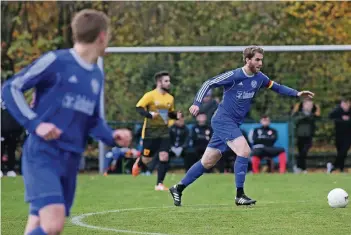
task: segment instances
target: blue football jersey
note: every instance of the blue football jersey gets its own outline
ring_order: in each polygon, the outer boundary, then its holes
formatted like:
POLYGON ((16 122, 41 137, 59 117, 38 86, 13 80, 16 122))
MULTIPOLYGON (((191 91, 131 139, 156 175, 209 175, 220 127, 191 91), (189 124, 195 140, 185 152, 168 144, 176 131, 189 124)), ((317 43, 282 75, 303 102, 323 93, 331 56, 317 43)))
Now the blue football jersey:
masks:
POLYGON ((223 87, 224 91, 222 100, 217 109, 216 113, 226 115, 232 119, 235 123, 242 123, 250 109, 253 98, 261 88, 268 88, 278 93, 285 95, 296 97, 298 92, 298 91, 274 82, 261 72, 252 75, 248 75, 243 68, 237 68, 237 69, 226 72, 208 80, 205 82, 197 93, 193 103, 195 105, 200 106, 203 99, 209 89, 216 87, 223 87))
POLYGON ((70 151, 83 153, 88 135, 92 135, 110 145, 115 144, 112 135, 112 131, 101 117, 99 109, 101 100, 101 93, 104 77, 102 71, 98 68, 97 64, 90 64, 86 62, 72 49, 67 49, 49 52, 42 56, 5 83, 3 87, 2 97, 11 113, 16 119, 21 124, 27 129, 30 134, 36 135, 35 131, 38 125, 42 122, 46 122, 54 124, 63 131, 61 137, 57 140, 50 141, 50 143, 58 147, 70 151), (29 107, 22 93, 31 88, 35 89, 36 96, 33 109, 29 107))

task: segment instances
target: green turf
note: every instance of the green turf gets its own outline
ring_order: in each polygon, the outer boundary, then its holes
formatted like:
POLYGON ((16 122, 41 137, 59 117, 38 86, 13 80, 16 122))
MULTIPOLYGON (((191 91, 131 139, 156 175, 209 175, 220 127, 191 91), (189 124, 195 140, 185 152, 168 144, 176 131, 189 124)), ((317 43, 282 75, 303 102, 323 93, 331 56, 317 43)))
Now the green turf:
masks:
MULTIPOLYGON (((340 187, 351 193, 351 176, 346 174, 335 174, 331 175, 319 174, 295 175, 290 174, 284 175, 275 174, 247 175, 246 191, 249 196, 258 200, 257 205, 252 208, 235 207, 233 202, 234 194, 233 179, 232 175, 220 175, 214 174, 203 176, 184 192, 183 207, 173 207, 172 201, 168 192, 154 192, 153 187, 156 180, 155 176, 141 176, 135 179, 130 176, 111 176, 105 177, 93 175, 80 175, 79 180, 76 201, 72 211, 72 216, 93 212, 101 212, 110 210, 125 209, 111 213, 93 215, 83 219, 84 223, 113 230, 109 231, 80 227, 73 224, 68 218, 64 234, 128 234, 115 231, 118 230, 138 231, 142 234, 152 233, 175 234, 267 234, 271 235, 298 234, 312 235, 351 234, 351 205, 344 209, 333 209, 328 206, 326 197, 330 189, 340 187)), ((15 234, 23 234, 28 209, 23 200, 23 183, 21 178, 5 178, 1 179, 2 194, 1 213, 2 234, 10 235, 15 234)), ((165 183, 169 185, 176 183, 183 175, 169 175, 165 183)))

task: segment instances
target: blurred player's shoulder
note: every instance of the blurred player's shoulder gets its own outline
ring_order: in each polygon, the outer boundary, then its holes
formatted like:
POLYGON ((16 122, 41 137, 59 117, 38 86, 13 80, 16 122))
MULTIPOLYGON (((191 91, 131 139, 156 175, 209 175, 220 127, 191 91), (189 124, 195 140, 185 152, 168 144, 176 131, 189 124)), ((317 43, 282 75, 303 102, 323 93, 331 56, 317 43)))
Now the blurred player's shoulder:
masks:
POLYGON ((58 61, 63 62, 71 62, 73 61, 81 65, 84 64, 88 65, 87 64, 89 63, 84 62, 74 50, 73 48, 68 48, 70 49, 62 49, 51 51, 51 53, 55 54, 56 57, 58 61))
MULTIPOLYGON (((49 51, 43 54, 38 61, 43 61, 43 63, 46 62, 48 63, 48 61, 54 61, 55 63, 59 63, 61 62, 69 64, 73 62, 71 61, 74 61, 74 58, 70 52, 70 49, 61 49, 59 50, 55 50, 49 51)), ((62 66, 62 63, 61 64, 62 66)))
MULTIPOLYGON (((93 72, 94 74, 98 73, 98 75, 103 75, 102 71, 101 70, 97 65, 98 64, 90 64, 83 60, 76 52, 73 48, 68 48, 70 49, 62 49, 51 51, 50 53, 54 54, 56 58, 56 61, 61 70, 64 70, 61 68, 65 67, 69 67, 69 69, 66 69, 66 72, 70 72, 74 71, 75 73, 85 71, 93 72)), ((100 77, 102 76, 98 76, 96 77, 100 77)))
POLYGON ((72 49, 57 49, 59 50, 55 50, 48 52, 48 54, 51 53, 55 55, 57 59, 61 60, 68 59, 73 59, 72 55, 70 51, 72 49))

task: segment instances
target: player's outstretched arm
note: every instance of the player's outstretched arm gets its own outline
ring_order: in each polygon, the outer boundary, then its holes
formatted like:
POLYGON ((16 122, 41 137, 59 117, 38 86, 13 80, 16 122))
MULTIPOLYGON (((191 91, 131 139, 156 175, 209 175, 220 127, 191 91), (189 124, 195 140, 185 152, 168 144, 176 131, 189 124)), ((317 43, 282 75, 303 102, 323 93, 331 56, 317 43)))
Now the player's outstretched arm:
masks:
MULTIPOLYGON (((32 88, 41 86, 50 87, 51 83, 53 83, 56 78, 55 65, 56 60, 56 56, 53 52, 49 52, 38 59, 18 73, 13 77, 5 82, 2 89, 2 98, 4 101, 7 108, 14 118, 31 133, 34 133, 37 128, 42 121, 38 116, 29 106, 24 97, 23 93, 28 90, 32 88)), ((53 127, 48 128, 47 124, 45 128, 40 128, 40 133, 51 133, 53 127)))
POLYGON ((282 95, 285 95, 295 97, 302 97, 304 98, 306 97, 313 98, 315 94, 309 91, 300 91, 300 92, 294 89, 284 85, 281 85, 271 80, 267 77, 265 75, 264 84, 267 87, 265 88, 271 89, 276 92, 282 95))

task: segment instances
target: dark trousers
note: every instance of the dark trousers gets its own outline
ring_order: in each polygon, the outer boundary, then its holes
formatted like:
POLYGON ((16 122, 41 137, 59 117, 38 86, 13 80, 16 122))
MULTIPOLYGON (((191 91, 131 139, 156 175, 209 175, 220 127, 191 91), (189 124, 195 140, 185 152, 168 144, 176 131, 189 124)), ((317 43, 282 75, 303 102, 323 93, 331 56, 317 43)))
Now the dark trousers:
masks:
POLYGON ((16 162, 16 158, 15 154, 17 145, 18 145, 19 139, 20 134, 19 134, 15 132, 9 133, 6 132, 1 134, 3 139, 1 142, 1 170, 4 171, 14 171, 15 169, 16 162), (7 157, 7 161, 3 161, 3 157, 6 153, 7 157))
MULTIPOLYGON (((218 160, 217 167, 220 173, 229 172, 234 172, 233 167, 234 163, 236 159, 236 154, 231 150, 229 149, 222 153, 222 157, 219 161, 218 160)), ((249 171, 250 169, 250 165, 251 165, 249 161, 249 171)))
MULTIPOLYGON (((184 163, 186 172, 191 168, 191 166, 201 159, 206 149, 204 149, 198 148, 200 149, 195 149, 195 151, 187 154, 186 155, 184 159, 184 163)), ((228 162, 232 160, 234 154, 232 151, 228 151, 223 154, 222 158, 220 158, 216 165, 212 168, 209 169, 205 172, 207 173, 211 173, 213 169, 213 168, 217 168, 218 169, 220 173, 224 173, 228 162)))
POLYGON ((195 149, 195 151, 189 152, 189 153, 185 155, 184 160, 184 165, 186 172, 191 168, 191 166, 201 159, 203 154, 205 151, 205 149, 195 149))
POLYGON ((342 138, 337 138, 336 141, 337 156, 333 167, 338 168, 342 171, 344 170, 345 162, 347 155, 348 150, 350 149, 351 143, 351 137, 346 137, 342 138))
POLYGON ((297 164, 296 162, 297 167, 303 170, 306 170, 306 160, 309 149, 312 147, 312 137, 297 137, 297 141, 298 155, 296 160, 297 164))

